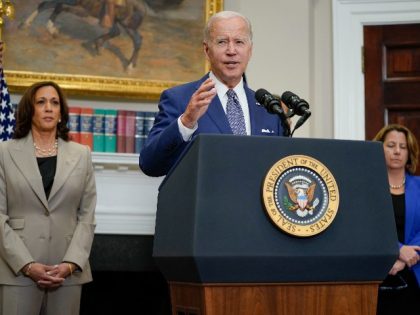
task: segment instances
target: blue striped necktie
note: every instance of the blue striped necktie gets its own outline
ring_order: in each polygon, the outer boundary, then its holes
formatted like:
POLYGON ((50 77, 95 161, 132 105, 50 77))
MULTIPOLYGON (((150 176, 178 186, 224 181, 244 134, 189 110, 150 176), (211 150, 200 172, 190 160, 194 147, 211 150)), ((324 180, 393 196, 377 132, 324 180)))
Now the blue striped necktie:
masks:
POLYGON ((245 121, 242 109, 237 96, 233 89, 229 89, 227 92, 228 99, 226 107, 226 113, 230 126, 234 135, 246 135, 245 121))

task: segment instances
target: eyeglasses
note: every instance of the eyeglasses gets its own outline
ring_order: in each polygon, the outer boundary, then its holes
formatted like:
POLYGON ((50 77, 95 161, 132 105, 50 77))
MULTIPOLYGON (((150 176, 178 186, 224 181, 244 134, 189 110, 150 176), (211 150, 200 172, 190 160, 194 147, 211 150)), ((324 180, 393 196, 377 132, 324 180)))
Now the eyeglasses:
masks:
POLYGON ((379 290, 385 290, 383 291, 390 290, 401 290, 407 288, 408 286, 407 282, 404 280, 405 279, 398 274, 392 278, 396 280, 396 281, 395 285, 381 285, 379 286, 379 290))

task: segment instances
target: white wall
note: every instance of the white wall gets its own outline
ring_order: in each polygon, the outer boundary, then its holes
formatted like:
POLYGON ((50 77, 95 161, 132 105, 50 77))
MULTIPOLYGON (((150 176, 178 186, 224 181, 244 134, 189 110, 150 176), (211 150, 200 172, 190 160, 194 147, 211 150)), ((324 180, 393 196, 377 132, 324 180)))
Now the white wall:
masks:
MULTIPOLYGON (((332 102, 332 87, 331 0, 268 0, 263 2, 251 0, 225 0, 224 9, 237 11, 249 17, 253 25, 254 37, 254 48, 253 57, 248 67, 247 75, 250 85, 253 89, 264 88, 273 93, 280 94, 289 89, 308 101, 311 106, 312 117, 295 133, 294 137, 318 137, 329 138, 333 137, 332 102)), ((69 98, 70 105, 77 105, 115 108, 115 104, 120 104, 123 108, 134 109, 153 110, 157 109, 156 102, 151 102, 127 100, 80 98, 69 98)), ((21 95, 12 95, 12 101, 17 102, 21 95)))
POLYGON ((281 94, 287 90, 292 91, 309 102, 313 116, 293 135, 298 137, 332 138, 333 134, 332 47, 332 33, 331 0, 282 0, 259 1, 249 0, 225 0, 225 9, 237 11, 245 15, 250 19, 253 26, 254 38, 254 46, 253 57, 248 67, 247 76, 251 87, 255 89, 264 88, 272 93, 281 94))
POLYGON ((333 0, 333 25, 334 77, 334 139, 342 139, 365 140, 365 101, 364 76, 362 69, 361 47, 363 46, 363 26, 368 25, 403 24, 408 23, 420 23, 420 0, 333 0))

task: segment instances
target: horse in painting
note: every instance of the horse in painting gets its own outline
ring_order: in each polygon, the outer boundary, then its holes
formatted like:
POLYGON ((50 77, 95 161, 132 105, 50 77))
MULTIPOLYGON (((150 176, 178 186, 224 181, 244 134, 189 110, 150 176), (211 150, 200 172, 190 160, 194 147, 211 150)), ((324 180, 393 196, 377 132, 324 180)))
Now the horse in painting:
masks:
MULTIPOLYGON (((69 12, 83 18, 86 17, 93 17, 98 19, 98 23, 105 31, 98 36, 82 43, 82 46, 89 51, 92 55, 100 54, 100 50, 108 41, 121 35, 121 29, 129 36, 133 44, 133 48, 129 58, 125 58, 123 63, 125 70, 136 67, 138 56, 142 43, 142 38, 139 29, 146 15, 146 6, 142 0, 46 0, 41 2, 33 12, 22 22, 21 27, 30 27, 37 16, 47 10, 52 10, 45 27, 52 36, 57 36, 60 32, 56 22, 62 12, 69 12)), ((120 58, 122 56, 114 51, 120 58)))

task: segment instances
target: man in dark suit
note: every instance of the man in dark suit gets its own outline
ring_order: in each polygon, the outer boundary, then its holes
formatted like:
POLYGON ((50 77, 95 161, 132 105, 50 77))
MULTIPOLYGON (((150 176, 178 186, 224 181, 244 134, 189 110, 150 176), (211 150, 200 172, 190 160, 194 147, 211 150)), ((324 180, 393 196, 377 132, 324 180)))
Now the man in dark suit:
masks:
POLYGON ((210 18, 205 28, 203 44, 204 52, 210 64, 211 71, 199 80, 166 90, 162 93, 159 104, 159 111, 144 147, 140 153, 139 164, 144 173, 151 176, 159 176, 166 175, 189 143, 199 133, 257 135, 278 136, 284 134, 279 117, 270 114, 260 105, 255 100, 255 92, 248 87, 244 78, 245 71, 252 54, 252 31, 250 22, 247 18, 238 13, 230 11, 221 11, 210 18))

